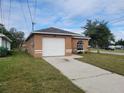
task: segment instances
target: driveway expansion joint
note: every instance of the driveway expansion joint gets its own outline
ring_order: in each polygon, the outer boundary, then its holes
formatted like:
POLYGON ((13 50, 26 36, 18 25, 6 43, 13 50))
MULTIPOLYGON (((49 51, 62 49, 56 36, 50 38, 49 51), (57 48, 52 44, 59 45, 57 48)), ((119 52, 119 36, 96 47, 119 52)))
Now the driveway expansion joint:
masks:
POLYGON ((112 75, 114 73, 106 73, 102 74, 96 75, 95 76, 83 77, 78 78, 74 79, 70 79, 74 81, 76 81, 74 80, 85 79, 94 78, 103 76, 108 75, 112 75))

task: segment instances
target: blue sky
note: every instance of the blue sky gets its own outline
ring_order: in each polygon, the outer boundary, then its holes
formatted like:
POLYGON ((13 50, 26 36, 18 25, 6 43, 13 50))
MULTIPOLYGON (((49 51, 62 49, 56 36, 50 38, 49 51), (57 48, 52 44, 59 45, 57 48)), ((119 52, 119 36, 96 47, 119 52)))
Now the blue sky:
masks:
MULTIPOLYGON (((115 36, 116 39, 124 38, 124 0, 37 0, 37 2, 36 15, 34 12, 34 1, 36 0, 29 0, 30 5, 33 18, 34 22, 36 23, 35 28, 36 29, 40 29, 50 27, 56 27, 74 32, 80 33, 84 31, 84 30, 80 27, 85 25, 87 19, 96 20, 94 19, 103 20, 109 21, 108 27, 109 27, 112 32, 115 36), (117 20, 114 20, 118 18, 121 18, 117 20)), ((11 0, 12 2, 11 15, 9 18, 9 0, 2 0, 2 4, 4 19, 2 22, 4 22, 5 26, 9 29, 11 27, 15 27, 19 30, 21 30, 25 32, 26 36, 27 36, 30 34, 31 30, 31 22, 29 13, 26 0, 21 0, 21 5, 19 1, 20 0, 11 0), (25 23, 24 17, 25 14, 26 18, 26 22, 25 23), (22 9, 24 9, 24 14, 22 13, 22 9)), ((1 19, 0 21, 1 23, 1 19)))

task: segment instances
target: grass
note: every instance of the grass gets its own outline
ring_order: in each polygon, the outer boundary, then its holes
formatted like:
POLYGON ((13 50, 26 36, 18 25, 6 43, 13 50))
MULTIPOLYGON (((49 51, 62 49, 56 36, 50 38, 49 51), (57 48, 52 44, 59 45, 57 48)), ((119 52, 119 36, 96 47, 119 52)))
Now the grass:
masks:
POLYGON ((22 52, 17 52, 13 55, 9 57, 0 58, 0 93, 85 93, 80 89, 78 88, 73 84, 64 76, 57 70, 50 65, 42 59, 37 59, 30 56, 22 52))
POLYGON ((124 53, 124 50, 122 50, 116 49, 118 50, 114 50, 114 52, 120 53, 124 53))
POLYGON ((87 54, 83 54, 83 57, 78 60, 91 64, 96 66, 110 71, 114 73, 117 73, 121 75, 124 75, 124 56, 113 55, 107 54, 99 54, 93 53, 89 53, 87 54))
MULTIPOLYGON (((99 51, 104 52, 109 52, 120 53, 124 53, 124 50, 119 49, 113 50, 111 50, 99 49, 99 51)), ((97 51, 97 49, 92 48, 89 50, 93 51, 97 51)))

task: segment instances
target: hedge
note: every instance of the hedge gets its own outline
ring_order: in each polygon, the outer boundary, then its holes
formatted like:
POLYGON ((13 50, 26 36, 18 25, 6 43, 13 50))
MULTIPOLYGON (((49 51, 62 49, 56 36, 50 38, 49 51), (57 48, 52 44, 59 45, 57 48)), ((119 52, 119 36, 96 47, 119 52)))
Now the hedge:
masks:
POLYGON ((0 48, 0 57, 4 57, 8 55, 8 51, 9 52, 7 48, 1 47, 0 48))

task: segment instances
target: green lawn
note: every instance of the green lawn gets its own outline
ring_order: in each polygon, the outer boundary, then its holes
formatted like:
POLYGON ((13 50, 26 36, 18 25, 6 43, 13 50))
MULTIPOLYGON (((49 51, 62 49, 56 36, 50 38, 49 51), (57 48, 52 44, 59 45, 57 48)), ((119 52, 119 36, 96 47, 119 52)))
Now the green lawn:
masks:
MULTIPOLYGON (((99 51, 104 52, 109 52, 120 53, 124 53, 124 50, 119 49, 111 50, 99 49, 99 51)), ((92 48, 89 50, 93 51, 97 51, 97 49, 92 48)))
POLYGON ((17 52, 15 54, 9 57, 1 58, 0 59, 0 93, 85 93, 80 89, 78 88, 74 85, 64 76, 57 70, 50 65, 42 59, 37 59, 30 56, 24 53, 20 52, 21 53, 17 52))
POLYGON ((83 54, 83 57, 78 60, 81 60, 82 61, 96 66, 110 71, 116 73, 123 75, 124 75, 124 56, 112 55, 108 54, 110 55, 106 54, 101 54, 89 53, 87 54, 83 54))

